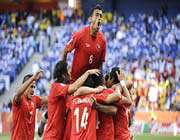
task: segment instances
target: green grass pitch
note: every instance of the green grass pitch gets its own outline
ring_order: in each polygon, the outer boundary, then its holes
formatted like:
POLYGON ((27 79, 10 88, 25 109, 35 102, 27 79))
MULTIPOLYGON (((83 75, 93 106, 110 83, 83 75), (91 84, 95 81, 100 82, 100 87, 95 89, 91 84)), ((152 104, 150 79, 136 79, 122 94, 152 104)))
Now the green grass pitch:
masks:
MULTIPOLYGON (((136 135, 134 136, 134 140, 180 140, 180 136, 168 136, 156 135, 145 134, 141 135, 136 135)), ((10 135, 0 135, 0 140, 10 140, 10 135)), ((36 137, 36 140, 40 140, 40 138, 36 137)))

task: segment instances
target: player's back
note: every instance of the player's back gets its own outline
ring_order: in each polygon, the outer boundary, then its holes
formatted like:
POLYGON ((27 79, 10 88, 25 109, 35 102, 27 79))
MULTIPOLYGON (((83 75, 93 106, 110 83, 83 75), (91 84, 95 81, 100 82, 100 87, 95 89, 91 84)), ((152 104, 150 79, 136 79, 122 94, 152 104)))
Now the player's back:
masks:
POLYGON ((92 109, 92 104, 91 95, 87 95, 89 96, 85 96, 75 97, 72 101, 71 107, 72 115, 72 123, 71 136, 71 140, 96 140, 96 110, 92 109))
MULTIPOLYGON (((114 140, 114 127, 113 116, 111 115, 106 114, 102 112, 98 111, 98 121, 97 136, 97 140, 114 140)), ((114 90, 112 89, 106 89, 99 94, 97 94, 94 96, 97 102, 98 101, 100 103, 105 104, 105 100, 107 99, 108 95, 113 94, 114 90)))
POLYGON ((127 105, 120 105, 119 107, 118 105, 118 110, 114 120, 115 130, 115 140, 130 140, 129 124, 129 106, 127 105))

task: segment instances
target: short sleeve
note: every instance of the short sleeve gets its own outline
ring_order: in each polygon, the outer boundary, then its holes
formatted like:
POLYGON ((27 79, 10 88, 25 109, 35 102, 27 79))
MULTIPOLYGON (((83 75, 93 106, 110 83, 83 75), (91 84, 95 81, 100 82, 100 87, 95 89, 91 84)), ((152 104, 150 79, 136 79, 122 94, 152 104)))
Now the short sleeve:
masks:
POLYGON ((56 86, 56 91, 55 89, 56 95, 57 96, 65 96, 69 93, 68 92, 69 85, 65 85, 65 84, 58 83, 56 86))
POLYGON ((79 34, 78 33, 74 33, 72 37, 68 43, 66 45, 65 49, 67 52, 71 52, 73 49, 78 48, 79 34))
POLYGON ((36 104, 36 108, 41 108, 42 104, 42 98, 38 96, 35 96, 36 104))
POLYGON ((21 101, 23 96, 21 96, 21 100, 18 102, 15 100, 16 96, 17 95, 15 95, 12 102, 12 105, 17 107, 20 106, 22 101, 21 101))

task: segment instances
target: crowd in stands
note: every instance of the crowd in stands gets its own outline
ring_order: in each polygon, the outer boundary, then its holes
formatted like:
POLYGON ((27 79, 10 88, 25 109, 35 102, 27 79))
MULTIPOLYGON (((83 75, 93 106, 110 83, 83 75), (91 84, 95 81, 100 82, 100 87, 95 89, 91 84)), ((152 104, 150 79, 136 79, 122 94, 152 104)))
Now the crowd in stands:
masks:
POLYGON ((48 19, 44 17, 39 18, 41 15, 35 15, 20 12, 20 13, 16 12, 18 13, 1 13, 0 16, 0 66, 1 64, 0 71, 0 76, 1 74, 0 83, 0 93, 1 95, 4 91, 9 89, 9 85, 13 82, 24 66, 29 60, 32 56, 33 53, 36 52, 42 53, 45 45, 44 42, 44 36, 49 33, 50 23, 48 19))
MULTIPOLYGON (((169 18, 165 16, 151 15, 142 14, 125 17, 113 15, 108 12, 105 18, 106 24, 103 25, 102 30, 105 35, 107 42, 106 62, 103 67, 104 73, 108 72, 112 66, 119 66, 125 70, 129 80, 134 81, 134 85, 137 90, 137 106, 139 110, 158 110, 156 109, 165 110, 180 110, 180 52, 180 27, 180 18, 178 15, 175 17, 169 18)), ((40 66, 44 71, 44 76, 37 84, 37 93, 41 95, 48 95, 54 65, 60 57, 60 55, 65 45, 69 40, 73 32, 77 31, 80 28, 85 25, 79 17, 77 20, 69 20, 73 18, 73 13, 70 17, 65 11, 62 15, 62 11, 52 11, 52 15, 57 18, 50 19, 53 26, 63 23, 63 27, 59 28, 52 34, 46 34, 51 40, 49 47, 50 47, 49 51, 44 56, 41 61, 41 63, 35 63, 34 65, 35 69, 40 66)), ((18 33, 16 39, 13 38, 14 28, 8 26, 11 32, 7 32, 8 38, 1 32, 1 39, 3 36, 5 41, 0 49, 2 59, 0 60, 3 65, 2 73, 5 74, 3 70, 8 71, 8 68, 3 68, 8 66, 10 70, 14 70, 16 74, 12 74, 8 73, 13 81, 16 75, 28 60, 34 51, 40 52, 39 46, 36 40, 35 27, 31 30, 24 30, 22 25, 20 32, 18 27, 16 31, 22 34, 18 33), (3 62, 3 55, 8 55, 9 59, 3 62), (11 49, 15 51, 1 52, 6 50, 6 46, 9 46, 7 50, 11 49), (33 50, 31 55, 29 49, 31 48, 33 50), (18 40, 19 35, 21 42, 15 41, 18 40), (24 32, 28 35, 23 36, 24 32), (7 40, 10 36, 9 42, 7 40), (19 62, 20 64, 12 62, 19 62), (30 39, 34 41, 29 41, 30 39), (10 45, 5 45, 7 43, 10 45)), ((26 29, 32 29, 32 26, 35 26, 38 20, 35 18, 29 18, 30 22, 23 22, 27 25, 26 29)), ((70 67, 73 55, 68 55, 68 61, 70 67)), ((2 26, 0 29, 5 32, 4 25, 0 22, 2 26)))

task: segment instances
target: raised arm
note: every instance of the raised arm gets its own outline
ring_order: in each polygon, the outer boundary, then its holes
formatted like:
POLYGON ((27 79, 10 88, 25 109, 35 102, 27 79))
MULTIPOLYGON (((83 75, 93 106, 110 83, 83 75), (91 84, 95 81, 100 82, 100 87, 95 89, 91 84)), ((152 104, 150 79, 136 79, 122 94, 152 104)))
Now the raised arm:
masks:
POLYGON ((80 96, 89 94, 94 93, 98 93, 104 90, 105 89, 107 88, 103 86, 100 86, 96 88, 92 88, 83 86, 84 87, 80 87, 74 94, 74 96, 80 96))
POLYGON ((80 38, 80 34, 76 33, 75 32, 70 40, 66 45, 64 49, 62 57, 62 61, 65 61, 66 63, 67 55, 67 54, 71 52, 73 50, 77 48, 78 48, 79 45, 78 44, 80 38))
POLYGON ((16 94, 14 98, 16 102, 20 102, 21 98, 21 97, 24 93, 28 87, 28 85, 29 87, 31 83, 32 85, 32 83, 40 78, 43 72, 43 70, 39 70, 38 72, 31 77, 26 81, 16 90, 16 94))
POLYGON ((67 54, 70 52, 66 51, 66 48, 65 48, 62 55, 62 61, 66 62, 67 58, 67 54))
POLYGON ((121 94, 121 90, 119 86, 116 86, 115 89, 115 91, 111 94, 108 95, 105 101, 105 103, 110 104, 116 102, 120 100, 122 96, 121 94))
POLYGON ((88 70, 79 78, 72 84, 69 85, 68 92, 70 94, 74 93, 76 90, 82 86, 88 77, 89 75, 93 74, 97 74, 97 75, 101 72, 97 69, 91 69, 93 70, 88 70))
POLYGON ((132 102, 132 101, 129 90, 127 88, 125 80, 124 82, 124 77, 122 75, 124 74, 120 73, 119 75, 116 71, 116 73, 120 82, 120 84, 119 84, 123 90, 124 94, 124 97, 123 95, 121 101, 120 99, 118 103, 121 104, 125 104, 123 103, 130 104, 131 106, 132 102))

